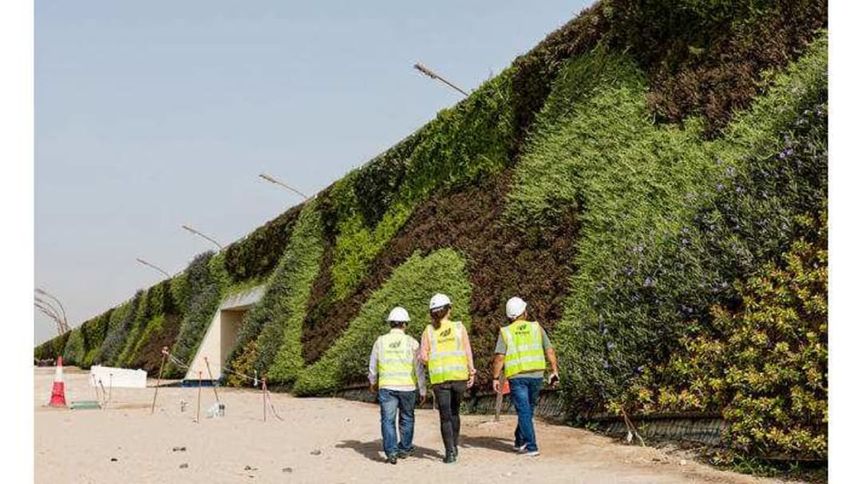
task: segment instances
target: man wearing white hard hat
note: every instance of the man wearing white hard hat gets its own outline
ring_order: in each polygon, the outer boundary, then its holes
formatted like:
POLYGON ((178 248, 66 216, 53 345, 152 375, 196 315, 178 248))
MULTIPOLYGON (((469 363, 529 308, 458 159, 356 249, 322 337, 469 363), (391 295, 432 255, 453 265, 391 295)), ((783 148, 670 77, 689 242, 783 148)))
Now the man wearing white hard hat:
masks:
POLYGON ((440 416, 441 434, 444 442, 445 452, 444 463, 453 463, 457 460, 460 429, 460 421, 459 410, 465 391, 473 385, 476 371, 474 367, 470 340, 465 326, 460 322, 450 320, 451 312, 451 300, 444 294, 434 294, 429 305, 431 321, 423 333, 418 357, 428 365, 428 372, 440 416))
POLYGON ((388 333, 377 338, 374 344, 370 358, 368 377, 371 391, 376 392, 381 410, 381 427, 384 451, 387 463, 396 464, 398 459, 403 459, 413 454, 414 411, 416 403, 416 392, 417 386, 423 403, 426 395, 423 364, 418 360, 419 343, 412 337, 405 333, 405 328, 410 319, 407 311, 401 307, 395 307, 388 315, 387 320, 391 329, 388 333), (398 414, 398 432, 394 423, 398 414))
POLYGON ((500 393, 499 379, 504 366, 510 389, 510 396, 518 414, 518 422, 515 432, 514 449, 522 455, 531 456, 539 456, 533 420, 534 413, 542 386, 546 368, 550 363, 550 372, 549 383, 555 387, 559 381, 558 368, 555 352, 545 331, 539 323, 528 320, 527 303, 518 297, 513 297, 506 303, 506 314, 511 324, 502 327, 498 336, 493 364, 493 387, 495 392, 500 393))

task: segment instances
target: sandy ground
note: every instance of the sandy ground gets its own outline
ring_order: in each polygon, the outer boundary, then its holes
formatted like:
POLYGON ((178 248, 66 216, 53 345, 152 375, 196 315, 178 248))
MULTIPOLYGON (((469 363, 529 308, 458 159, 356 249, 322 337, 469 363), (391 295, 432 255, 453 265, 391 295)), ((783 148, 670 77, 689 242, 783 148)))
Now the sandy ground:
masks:
MULTIPOLYGON (((418 454, 393 466, 382 461, 378 406, 339 399, 298 399, 285 394, 273 394, 274 405, 284 421, 270 417, 263 423, 261 394, 252 390, 218 389, 226 408, 225 418, 205 418, 205 409, 215 401, 212 389, 203 388, 201 422, 194 422, 198 389, 160 387, 155 415, 149 414, 154 389, 112 389, 111 402, 106 410, 67 410, 45 407, 51 392, 53 368, 35 369, 35 474, 37 483, 119 483, 358 482, 467 482, 664 483, 703 482, 740 483, 769 481, 717 470, 657 449, 627 446, 584 430, 537 422, 541 457, 516 456, 511 449, 515 418, 505 415, 498 424, 489 416, 462 416, 460 461, 450 465, 441 464, 442 445, 436 411, 417 410, 415 443, 418 454), (190 402, 182 413, 181 400, 190 402)), ((84 372, 66 368, 67 401, 96 399, 84 372)))

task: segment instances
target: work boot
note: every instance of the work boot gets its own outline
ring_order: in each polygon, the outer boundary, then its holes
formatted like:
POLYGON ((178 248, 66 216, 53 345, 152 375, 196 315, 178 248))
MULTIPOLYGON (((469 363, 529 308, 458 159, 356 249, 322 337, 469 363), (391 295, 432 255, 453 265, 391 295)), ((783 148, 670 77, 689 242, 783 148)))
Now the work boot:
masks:
POLYGON ((397 464, 397 459, 396 455, 392 454, 394 455, 388 455, 386 459, 386 462, 390 464, 397 464))
POLYGON ((445 458, 444 456, 443 462, 447 464, 456 462, 456 457, 454 452, 447 452, 445 458))

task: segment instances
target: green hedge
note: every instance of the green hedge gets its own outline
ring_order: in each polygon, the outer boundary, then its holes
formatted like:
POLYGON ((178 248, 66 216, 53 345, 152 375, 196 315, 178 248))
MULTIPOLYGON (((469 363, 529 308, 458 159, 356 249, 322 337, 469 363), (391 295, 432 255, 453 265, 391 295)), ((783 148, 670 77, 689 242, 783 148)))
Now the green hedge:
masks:
POLYGON ((345 383, 361 380, 367 372, 367 365, 372 345, 377 336, 389 330, 385 319, 392 307, 399 305, 406 307, 413 321, 408 325, 408 333, 418 338, 428 322, 428 301, 435 292, 445 292, 453 301, 453 317, 462 321, 469 327, 471 319, 468 312, 471 291, 466 270, 466 262, 460 254, 450 249, 443 249, 423 257, 415 254, 393 272, 392 276, 368 299, 342 336, 324 355, 319 361, 305 370, 296 381, 293 390, 297 395, 313 395, 336 390, 345 383))

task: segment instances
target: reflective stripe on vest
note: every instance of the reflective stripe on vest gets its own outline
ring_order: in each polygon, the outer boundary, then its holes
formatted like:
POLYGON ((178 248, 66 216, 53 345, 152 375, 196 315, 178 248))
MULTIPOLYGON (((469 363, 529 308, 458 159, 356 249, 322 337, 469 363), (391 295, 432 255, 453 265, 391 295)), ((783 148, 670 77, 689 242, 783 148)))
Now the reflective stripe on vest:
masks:
POLYGON ((379 387, 396 386, 417 386, 417 380, 414 365, 415 354, 413 344, 413 338, 403 333, 395 331, 382 336, 378 340, 378 358, 377 362, 378 372, 378 383, 379 387))
POLYGON ((506 345, 505 366, 505 374, 507 378, 525 372, 540 371, 546 369, 546 364, 542 342, 542 330, 537 322, 517 321, 501 329, 501 333, 506 345))
POLYGON ((439 329, 435 329, 430 324, 425 330, 429 332, 428 337, 430 344, 430 348, 428 364, 429 378, 432 385, 450 381, 461 381, 468 380, 468 363, 462 335, 463 327, 461 322, 442 321, 439 329))

